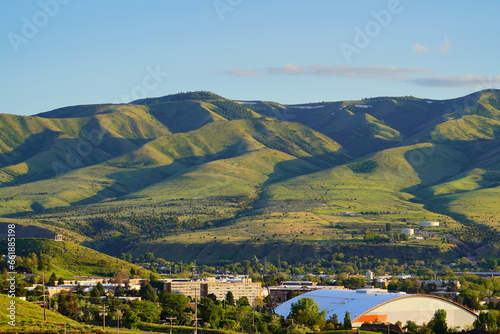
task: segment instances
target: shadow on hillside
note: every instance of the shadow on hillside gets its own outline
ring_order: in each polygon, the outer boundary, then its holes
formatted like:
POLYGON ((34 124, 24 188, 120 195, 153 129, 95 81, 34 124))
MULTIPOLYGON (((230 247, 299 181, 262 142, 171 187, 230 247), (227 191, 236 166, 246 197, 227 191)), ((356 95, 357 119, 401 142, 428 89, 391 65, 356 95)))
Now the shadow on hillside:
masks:
POLYGON ((458 198, 453 194, 451 195, 438 196, 437 198, 433 198, 429 200, 422 201, 421 203, 424 204, 424 209, 428 210, 428 211, 446 215, 461 223, 465 225, 472 225, 484 229, 488 229, 492 228, 486 224, 479 223, 476 221, 472 220, 465 215, 451 210, 453 206, 452 202, 458 198))
POLYGON ((245 216, 262 214, 269 203, 267 203, 271 197, 268 191, 268 186, 294 178, 333 168, 346 163, 350 162, 353 158, 342 152, 333 152, 322 155, 298 158, 291 160, 279 162, 275 166, 274 171, 270 174, 268 178, 261 186, 261 191, 259 197, 254 203, 254 208, 250 211, 244 213, 245 216))
POLYGON ((47 149, 60 133, 55 131, 49 130, 44 131, 33 135, 27 138, 23 143, 19 145, 12 151, 0 154, 0 169, 10 165, 15 165, 22 162, 27 160, 45 149, 47 149))
POLYGON ((165 243, 149 242, 133 243, 120 247, 102 247, 100 251, 118 257, 122 253, 130 253, 135 257, 148 252, 153 252, 156 258, 167 258, 171 261, 191 261, 196 260, 208 265, 218 265, 229 262, 251 260, 255 256, 260 259, 267 258, 268 261, 273 262, 280 260, 292 263, 312 261, 319 258, 327 258, 335 253, 343 253, 347 257, 353 256, 366 257, 372 256, 376 258, 396 258, 402 262, 412 261, 427 257, 450 261, 464 255, 459 249, 455 248, 442 253, 437 246, 418 245, 414 246, 393 244, 370 245, 346 243, 312 242, 280 241, 256 242, 244 242, 238 243, 215 241, 189 244, 181 243, 165 243))
MULTIPOLYGON (((16 224, 16 238, 37 238, 54 239, 56 233, 48 229, 34 225, 26 225, 16 224)), ((6 240, 8 236, 7 231, 7 225, 12 223, 2 222, 0 220, 0 240, 6 240)))
POLYGON ((141 190, 152 185, 166 180, 172 177, 178 177, 189 172, 190 168, 204 164, 213 161, 224 159, 233 158, 247 153, 247 145, 243 143, 237 143, 221 151, 211 155, 201 156, 192 156, 174 160, 171 164, 157 167, 143 168, 135 170, 129 170, 122 172, 107 175, 107 177, 115 180, 116 182, 92 196, 83 200, 72 203, 72 205, 82 205, 94 203, 101 201, 105 199, 114 198, 130 194, 141 190))
POLYGON ((0 155, 0 160, 2 168, 21 163, 25 163, 28 171, 24 174, 7 171, 5 172, 14 177, 11 181, 0 184, 0 187, 7 187, 56 177, 80 168, 95 165, 129 152, 150 141, 150 139, 131 139, 111 137, 108 133, 101 138, 88 139, 80 138, 71 138, 63 137, 64 133, 47 130, 41 133, 33 135, 11 152, 0 155))
POLYGON ((149 113, 164 125, 173 133, 182 133, 192 131, 198 129, 211 122, 213 122, 213 119, 209 111, 201 106, 199 102, 191 101, 180 101, 175 103, 170 102, 153 105, 149 105, 149 113))
MULTIPOLYGON (((471 141, 451 141, 430 147, 422 147, 406 151, 404 157, 412 167, 422 182, 417 185, 403 189, 402 191, 413 194, 433 186, 454 180, 463 173, 474 168, 488 168, 497 164, 499 153, 493 153, 493 150, 499 146, 500 141, 496 140, 487 140, 482 139, 471 141), (456 156, 452 153, 448 149, 452 149, 456 152, 456 156), (443 144, 447 149, 440 149, 443 144)), ((500 181, 500 178, 497 179, 493 178, 489 180, 485 178, 477 183, 482 187, 486 188, 498 185, 494 181, 500 181)), ((431 190, 426 190, 426 197, 433 195, 431 190)), ((461 191, 457 189, 456 193, 467 192, 468 190, 461 191)))

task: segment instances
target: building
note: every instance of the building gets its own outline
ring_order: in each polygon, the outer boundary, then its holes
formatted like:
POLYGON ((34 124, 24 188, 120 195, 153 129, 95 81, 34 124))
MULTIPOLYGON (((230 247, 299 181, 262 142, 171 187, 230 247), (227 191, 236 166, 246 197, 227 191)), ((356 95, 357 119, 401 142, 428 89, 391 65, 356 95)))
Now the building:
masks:
POLYGON ((173 281, 164 283, 164 290, 172 293, 185 295, 191 297, 200 296, 201 282, 192 280, 188 280, 184 281, 173 281))
POLYGON ((481 277, 498 277, 500 276, 500 272, 455 272, 456 274, 461 275, 465 274, 470 275, 475 275, 481 277))
POLYGON ((450 328, 458 327, 463 328, 472 324, 477 318, 477 314, 461 305, 441 297, 430 295, 414 295, 402 293, 390 293, 382 289, 368 289, 346 290, 323 290, 311 291, 288 301, 274 309, 277 314, 287 317, 290 312, 291 304, 297 302, 299 298, 308 297, 313 298, 322 310, 327 310, 326 319, 337 313, 338 319, 343 319, 347 310, 351 315, 353 328, 358 328, 365 322, 381 322, 394 324, 398 321, 405 323, 409 320, 414 321, 419 325, 429 322, 437 309, 444 309, 447 313, 447 323, 450 328))
MULTIPOLYGON (((75 287, 71 286, 46 286, 45 290, 48 296, 51 297, 57 296, 61 294, 65 294, 72 293, 76 292, 76 291, 75 287)), ((43 286, 40 284, 35 284, 31 287, 26 287, 24 288, 28 291, 32 291, 38 286, 43 286)))
POLYGON ((422 221, 424 222, 419 222, 418 224, 419 226, 430 227, 437 227, 441 224, 439 222, 435 221, 422 221))
POLYGON ((281 283, 281 285, 269 287, 269 294, 273 303, 283 303, 292 298, 299 295, 312 291, 324 289, 344 289, 344 286, 321 286, 317 285, 317 282, 303 281, 286 281, 281 283))
POLYGON ((262 290, 261 283, 233 283, 211 282, 206 283, 201 283, 201 296, 205 297, 211 294, 216 296, 219 301, 225 299, 228 292, 232 292, 235 301, 245 296, 253 307, 255 303, 255 300, 261 298, 261 292, 262 290))
POLYGON ((165 281, 164 286, 165 291, 192 297, 204 298, 211 294, 216 296, 218 300, 224 300, 229 290, 233 295, 234 299, 237 300, 245 296, 253 307, 257 298, 259 300, 262 296, 262 288, 261 283, 252 283, 250 279, 246 278, 241 280, 232 281, 226 280, 218 280, 214 278, 209 278, 205 280, 185 280, 179 281, 177 280, 165 281))

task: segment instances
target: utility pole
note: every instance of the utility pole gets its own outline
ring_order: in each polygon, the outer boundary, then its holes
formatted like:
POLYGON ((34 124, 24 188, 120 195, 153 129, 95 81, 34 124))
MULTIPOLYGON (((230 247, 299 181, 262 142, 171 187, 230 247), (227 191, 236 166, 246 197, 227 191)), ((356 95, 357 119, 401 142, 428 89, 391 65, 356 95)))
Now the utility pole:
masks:
POLYGON ((255 330, 255 314, 253 308, 252 309, 252 330, 255 330))
POLYGON ((103 312, 100 313, 101 316, 103 316, 103 329, 105 329, 106 323, 105 324, 105 319, 107 314, 106 311, 106 306, 108 305, 103 304, 103 312))
POLYGON ((198 326, 198 320, 197 303, 197 290, 195 287, 194 291, 195 289, 195 317, 194 319, 195 323, 195 327, 194 334, 198 334, 198 330, 197 332, 198 326))
POLYGON ((115 313, 117 317, 117 327, 119 330, 120 326, 120 319, 122 314, 120 310, 116 310, 118 311, 115 313))
POLYGON ((198 334, 198 320, 199 320, 198 316, 197 301, 197 292, 198 288, 194 288, 195 292, 195 316, 194 320, 195 324, 194 334, 198 334))
POLYGON ((47 320, 46 315, 46 303, 45 288, 44 271, 43 269, 42 271, 42 289, 43 301, 44 317, 44 321, 46 321, 47 320))
POLYGON ((170 334, 172 334, 172 321, 177 318, 173 317, 167 317, 166 320, 170 320, 170 334))

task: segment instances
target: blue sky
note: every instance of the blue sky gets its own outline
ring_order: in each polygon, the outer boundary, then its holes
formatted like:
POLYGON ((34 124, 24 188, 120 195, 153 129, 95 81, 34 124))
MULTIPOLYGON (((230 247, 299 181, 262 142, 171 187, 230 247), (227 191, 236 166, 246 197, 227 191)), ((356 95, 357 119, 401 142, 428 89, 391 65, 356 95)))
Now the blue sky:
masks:
POLYGON ((24 1, 7 0, 0 3, 0 113, 30 115, 68 105, 131 101, 136 98, 159 96, 185 91, 208 90, 231 99, 276 101, 285 104, 356 99, 367 97, 411 95, 424 98, 443 99, 462 96, 480 89, 500 86, 498 16, 500 3, 495 1, 472 2, 465 1, 395 0, 384 1, 374 0, 349 1, 345 0, 200 0, 196 1, 166 0, 57 0, 24 1))

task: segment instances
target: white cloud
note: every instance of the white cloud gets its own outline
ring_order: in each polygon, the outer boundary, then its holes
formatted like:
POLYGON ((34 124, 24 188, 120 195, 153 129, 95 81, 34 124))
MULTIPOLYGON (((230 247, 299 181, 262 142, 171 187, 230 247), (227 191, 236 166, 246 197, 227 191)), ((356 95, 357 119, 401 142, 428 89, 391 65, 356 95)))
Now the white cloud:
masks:
POLYGON ((225 70, 224 73, 236 76, 254 76, 260 73, 263 75, 304 75, 327 76, 370 78, 403 79, 411 75, 416 74, 430 73, 430 70, 422 68, 409 68, 382 66, 351 67, 346 65, 338 66, 333 66, 318 64, 303 65, 291 64, 287 64, 282 66, 270 67, 260 70, 245 70, 241 69, 225 70))
POLYGON ((449 38, 445 38, 444 41, 444 42, 439 48, 440 52, 444 54, 448 53, 452 48, 452 44, 451 43, 448 39, 449 38))
POLYGON ((423 45, 419 44, 414 44, 412 45, 413 51, 414 51, 418 53, 427 53, 429 52, 429 48, 423 45))
POLYGON ((500 84, 500 76, 486 76, 475 74, 466 74, 468 75, 463 75, 440 77, 423 78, 413 79, 409 81, 421 86, 438 87, 473 87, 479 89, 489 88, 492 86, 500 84))
POLYGON ((258 72, 257 72, 253 70, 243 69, 231 69, 227 70, 224 70, 223 72, 230 75, 235 76, 246 77, 257 76, 259 75, 258 72))

